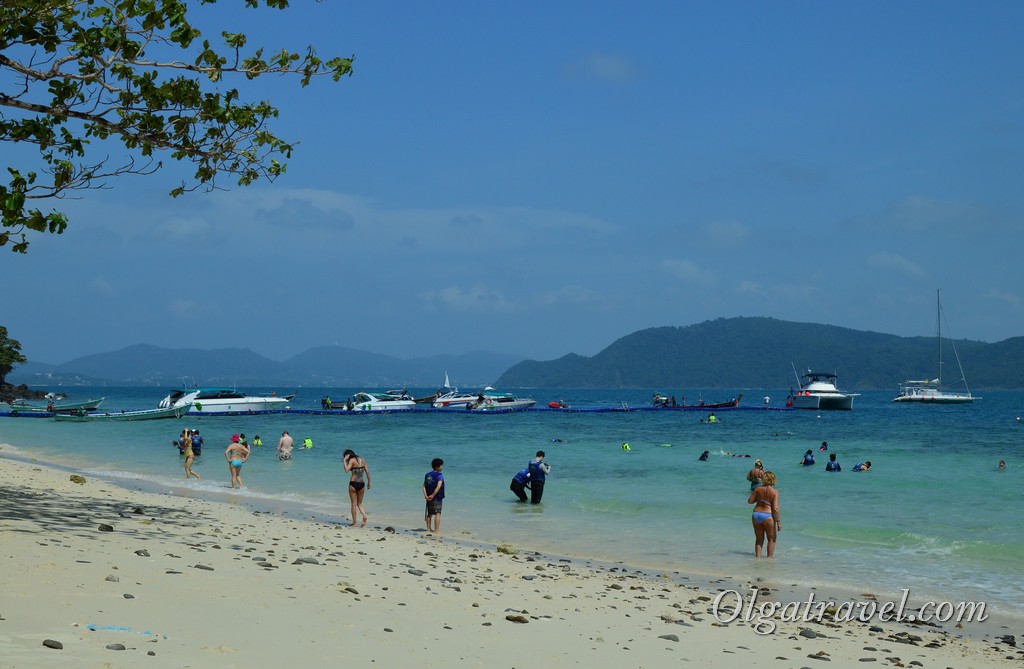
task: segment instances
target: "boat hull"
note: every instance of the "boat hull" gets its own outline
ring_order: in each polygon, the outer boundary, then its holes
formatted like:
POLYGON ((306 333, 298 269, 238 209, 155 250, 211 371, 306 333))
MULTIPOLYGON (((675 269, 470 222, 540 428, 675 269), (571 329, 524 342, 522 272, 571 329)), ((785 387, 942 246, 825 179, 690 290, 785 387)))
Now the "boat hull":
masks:
POLYGON ((790 400, 792 408, 798 409, 817 410, 852 410, 854 395, 832 394, 802 394, 794 397, 790 400))
POLYGON ((145 410, 96 413, 79 412, 67 414, 56 414, 53 418, 57 421, 80 422, 125 421, 151 420, 158 419, 179 418, 188 413, 189 406, 175 406, 175 407, 151 409, 145 410))
POLYGON ((78 402, 56 402, 45 405, 20 404, 14 403, 10 405, 10 410, 12 415, 20 412, 25 413, 62 413, 95 410, 101 405, 105 398, 93 399, 78 402))
POLYGON ((973 403, 975 399, 971 394, 960 394, 936 392, 934 393, 902 393, 891 401, 901 403, 926 404, 962 404, 973 403))
POLYGON ((289 403, 289 400, 281 397, 258 397, 248 396, 243 398, 233 399, 212 399, 208 400, 197 399, 192 405, 189 413, 194 414, 223 413, 242 413, 276 411, 285 409, 289 403))

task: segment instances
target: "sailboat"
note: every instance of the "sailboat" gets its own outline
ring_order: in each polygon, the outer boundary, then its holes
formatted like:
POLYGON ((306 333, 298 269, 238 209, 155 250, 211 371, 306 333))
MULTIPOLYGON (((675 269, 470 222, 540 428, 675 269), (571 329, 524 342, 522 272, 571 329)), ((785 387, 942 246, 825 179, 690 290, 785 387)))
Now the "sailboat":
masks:
POLYGON ((938 404, 959 404, 972 403, 975 399, 969 390, 960 360, 952 340, 950 342, 960 373, 960 379, 963 383, 964 391, 960 392, 944 391, 942 387, 942 367, 943 369, 941 327, 943 315, 941 304, 940 291, 937 290, 937 326, 936 331, 937 347, 938 375, 936 379, 914 380, 906 380, 901 384, 900 393, 891 401, 907 403, 938 404))

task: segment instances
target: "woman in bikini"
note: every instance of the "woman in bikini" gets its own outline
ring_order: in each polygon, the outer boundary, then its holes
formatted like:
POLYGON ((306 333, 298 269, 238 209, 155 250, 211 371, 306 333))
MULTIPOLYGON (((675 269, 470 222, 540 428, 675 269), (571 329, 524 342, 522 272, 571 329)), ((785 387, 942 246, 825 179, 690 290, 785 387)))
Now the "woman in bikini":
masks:
POLYGON ((185 428, 179 438, 179 443, 184 447, 183 452, 185 459, 184 468, 187 480, 192 477, 200 479, 200 475, 192 471, 191 467, 195 459, 195 455, 193 447, 193 442, 189 430, 185 428))
POLYGON ((231 488, 242 488, 242 481, 240 477, 240 472, 242 466, 250 455, 250 450, 248 446, 239 442, 239 435, 232 435, 231 442, 225 451, 225 458, 228 462, 231 475, 231 488))
POLYGON ((752 523, 755 535, 755 557, 761 557, 763 544, 767 538, 767 557, 773 557, 778 532, 781 531, 781 518, 779 506, 779 493, 774 487, 777 481, 775 474, 769 470, 763 474, 762 484, 753 490, 748 498, 748 504, 755 504, 752 516, 752 523))
POLYGON ((367 523, 367 515, 363 503, 364 494, 371 487, 370 474, 366 461, 347 448, 343 456, 345 471, 351 473, 348 489, 351 502, 352 525, 355 526, 357 521, 357 511, 361 515, 363 528, 367 523))

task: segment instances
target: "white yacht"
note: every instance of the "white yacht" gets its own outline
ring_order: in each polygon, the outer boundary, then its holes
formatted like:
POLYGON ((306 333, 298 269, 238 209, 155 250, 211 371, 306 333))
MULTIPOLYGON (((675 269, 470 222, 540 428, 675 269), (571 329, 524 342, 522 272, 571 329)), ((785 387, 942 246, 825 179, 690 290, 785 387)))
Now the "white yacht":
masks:
POLYGON ((358 412, 369 412, 403 410, 412 410, 415 406, 415 400, 388 393, 371 393, 363 391, 353 395, 344 403, 332 402, 330 408, 336 410, 358 412))
POLYGON ((851 410, 854 398, 859 393, 846 393, 838 390, 836 383, 837 375, 833 373, 814 372, 809 369, 804 375, 798 378, 800 389, 788 399, 787 406, 799 409, 826 410, 851 410))
POLYGON ((904 381, 901 385, 899 394, 891 401, 901 403, 944 404, 960 404, 973 403, 975 399, 968 387, 962 366, 958 354, 951 338, 950 343, 956 359, 963 387, 963 391, 955 391, 943 390, 942 379, 943 362, 941 326, 943 315, 939 290, 937 293, 937 323, 936 328, 938 377, 934 379, 904 381))
POLYGON ((432 407, 440 409, 456 409, 478 411, 484 411, 506 409, 522 409, 531 407, 536 404, 536 400, 528 398, 518 398, 509 393, 497 393, 494 388, 488 386, 483 391, 476 393, 462 393, 455 389, 438 396, 434 401, 432 407))
POLYGON ((191 403, 190 414, 215 413, 244 413, 277 411, 286 409, 295 395, 278 396, 274 394, 266 395, 249 395, 234 389, 210 387, 188 388, 172 391, 158 404, 158 408, 184 407, 191 403))

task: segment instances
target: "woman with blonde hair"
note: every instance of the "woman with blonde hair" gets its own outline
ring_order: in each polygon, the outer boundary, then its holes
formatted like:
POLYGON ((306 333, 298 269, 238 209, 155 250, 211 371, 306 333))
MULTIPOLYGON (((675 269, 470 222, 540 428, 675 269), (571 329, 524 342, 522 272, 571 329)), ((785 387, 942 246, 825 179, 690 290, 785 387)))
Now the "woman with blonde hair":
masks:
POLYGON ((754 467, 749 471, 746 478, 750 484, 750 488, 752 491, 761 485, 763 476, 765 472, 761 459, 756 459, 754 463, 754 467))
POLYGON ((766 471, 763 476, 761 485, 753 490, 748 498, 748 504, 754 504, 752 523, 755 536, 755 557, 761 557, 764 544, 767 539, 766 557, 773 557, 777 537, 777 533, 781 531, 781 517, 779 505, 779 494, 775 487, 777 480, 776 475, 770 471, 766 471))
POLYGON ((179 445, 181 446, 183 454, 185 458, 184 467, 186 479, 193 477, 199 479, 201 478, 199 474, 190 470, 195 458, 195 454, 193 448, 193 441, 189 429, 184 429, 179 438, 179 445))

